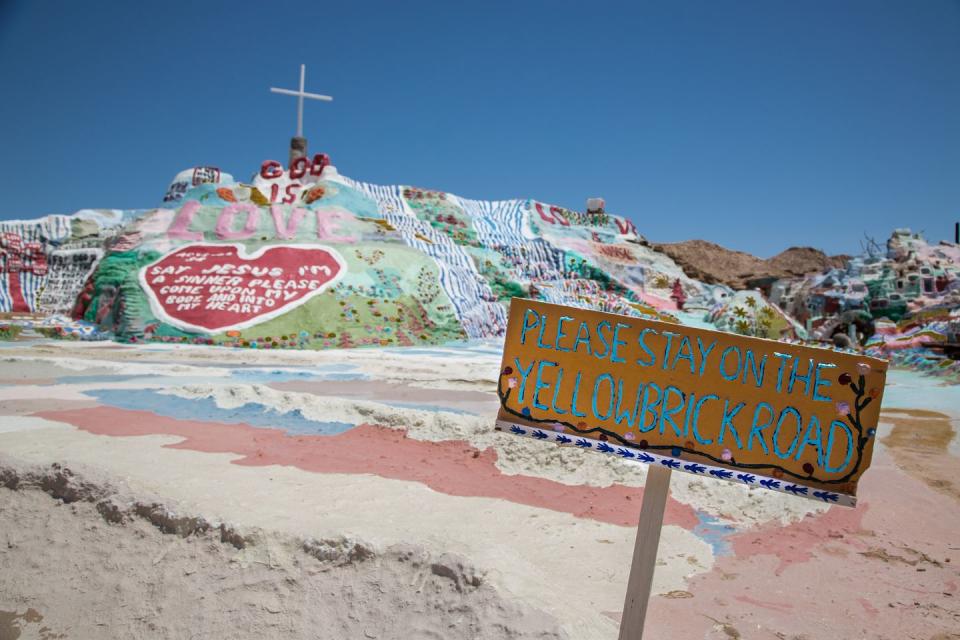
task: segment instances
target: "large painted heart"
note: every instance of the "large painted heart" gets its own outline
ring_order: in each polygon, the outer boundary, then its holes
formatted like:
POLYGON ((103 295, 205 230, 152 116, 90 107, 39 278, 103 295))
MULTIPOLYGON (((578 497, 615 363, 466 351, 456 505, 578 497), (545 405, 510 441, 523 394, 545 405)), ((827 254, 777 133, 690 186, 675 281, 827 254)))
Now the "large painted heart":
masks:
POLYGON ((163 321, 186 330, 212 333, 247 328, 286 313, 303 304, 332 285, 344 274, 346 267, 342 257, 332 249, 317 245, 284 245, 264 247, 247 256, 243 245, 198 243, 183 246, 142 268, 139 273, 140 282, 147 294, 154 314, 163 321))

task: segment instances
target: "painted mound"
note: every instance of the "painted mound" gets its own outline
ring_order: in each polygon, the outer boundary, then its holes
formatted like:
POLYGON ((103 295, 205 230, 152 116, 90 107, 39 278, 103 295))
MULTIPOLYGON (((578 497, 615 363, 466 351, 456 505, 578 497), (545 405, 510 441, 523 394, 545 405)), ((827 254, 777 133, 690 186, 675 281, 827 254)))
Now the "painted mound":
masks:
POLYGON ((248 184, 209 167, 181 172, 165 194, 163 207, 146 211, 115 212, 92 227, 84 217, 54 216, 4 229, 21 256, 50 256, 45 263, 7 260, 5 284, 21 286, 28 294, 0 296, 0 310, 69 314, 125 341, 186 342, 258 348, 315 348, 436 344, 459 339, 498 336, 504 332, 508 302, 515 296, 676 321, 704 323, 770 337, 795 336, 798 327, 761 297, 735 294, 726 286, 706 284, 687 276, 671 258, 650 248, 629 220, 602 212, 580 213, 532 200, 479 201, 415 187, 370 185, 339 175, 325 156, 303 159, 288 170, 269 160, 248 184), (84 247, 91 253, 67 275, 53 276, 53 257, 84 247), (37 239, 28 251, 22 241, 28 237, 37 239))

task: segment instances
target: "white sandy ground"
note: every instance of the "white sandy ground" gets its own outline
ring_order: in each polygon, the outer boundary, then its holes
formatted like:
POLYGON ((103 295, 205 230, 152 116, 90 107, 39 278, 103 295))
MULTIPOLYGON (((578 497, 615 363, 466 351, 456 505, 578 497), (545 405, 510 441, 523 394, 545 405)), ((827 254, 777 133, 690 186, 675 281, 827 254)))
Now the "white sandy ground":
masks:
POLYGON ((257 532, 248 539, 194 518, 173 518, 155 503, 118 494, 105 494, 110 483, 78 485, 76 476, 62 485, 63 472, 52 470, 11 474, 7 463, 4 480, 18 489, 0 489, 0 639, 111 638, 220 638, 243 639, 284 638, 443 638, 458 637, 555 639, 566 637, 549 617, 533 607, 505 599, 461 558, 448 554, 432 554, 418 545, 399 545, 377 552, 349 539, 305 540, 277 533, 257 532))
POLYGON ((117 373, 136 375, 155 373, 162 376, 168 362, 180 366, 196 365, 203 371, 219 377, 226 374, 208 365, 225 364, 229 366, 293 366, 297 367, 349 363, 357 366, 360 373, 368 373, 380 380, 413 384, 429 388, 455 390, 490 390, 495 383, 499 369, 499 357, 486 354, 471 354, 466 357, 444 357, 420 353, 406 354, 401 350, 364 349, 319 351, 230 349, 188 345, 152 345, 147 349, 113 344, 108 350, 100 343, 66 342, 47 342, 27 347, 7 347, 0 351, 0 362, 22 360, 68 361, 75 367, 78 360, 89 367, 98 366, 114 367, 117 373), (139 363, 149 363, 147 370, 139 363))
MULTIPOLYGON (((635 530, 495 499, 454 497, 438 493, 418 483, 384 479, 375 476, 308 473, 292 467, 252 467, 228 464, 236 456, 160 448, 180 439, 166 436, 114 437, 92 435, 56 422, 14 419, 23 428, 0 433, 0 450, 17 464, 49 466, 53 460, 68 464, 80 477, 101 476, 128 487, 129 496, 161 495, 163 504, 177 513, 198 515, 213 523, 227 523, 245 536, 270 540, 277 536, 304 539, 356 539, 379 555, 394 545, 413 545, 435 555, 453 553, 463 557, 504 600, 542 609, 570 639, 613 638, 616 634, 616 623, 602 612, 620 612, 635 530)), ((684 589, 685 579, 712 567, 710 546, 683 528, 668 525, 663 531, 654 589, 658 593, 684 589)), ((51 610, 64 610, 63 623, 70 619, 70 601, 51 601, 51 610)), ((4 518, 1 528, 28 537, 32 534, 4 518)))
POLYGON ((192 376, 225 377, 230 375, 231 369, 219 367, 203 367, 181 364, 141 363, 126 363, 96 358, 90 359, 75 357, 38 357, 5 355, 0 352, 0 367, 19 367, 26 365, 49 364, 51 370, 61 369, 77 373, 81 372, 87 375, 165 376, 192 376))

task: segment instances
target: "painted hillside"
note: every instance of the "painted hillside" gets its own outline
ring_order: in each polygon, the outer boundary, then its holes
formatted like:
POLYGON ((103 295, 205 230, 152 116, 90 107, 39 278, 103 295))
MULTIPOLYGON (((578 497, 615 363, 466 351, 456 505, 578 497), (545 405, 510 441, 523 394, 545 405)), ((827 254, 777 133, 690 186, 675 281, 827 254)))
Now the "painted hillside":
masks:
POLYGON ((288 169, 270 160, 245 184, 214 168, 200 167, 180 173, 169 187, 161 207, 149 210, 84 212, 19 223, 2 223, 7 278, 0 293, 0 311, 69 314, 97 333, 128 341, 192 342, 256 348, 317 348, 435 343, 503 334, 508 301, 515 296, 697 324, 768 337, 795 336, 800 327, 757 294, 704 283, 687 276, 671 258, 649 247, 630 220, 598 210, 584 214, 533 200, 478 201, 417 187, 371 185, 341 176, 323 155, 304 158, 288 169))

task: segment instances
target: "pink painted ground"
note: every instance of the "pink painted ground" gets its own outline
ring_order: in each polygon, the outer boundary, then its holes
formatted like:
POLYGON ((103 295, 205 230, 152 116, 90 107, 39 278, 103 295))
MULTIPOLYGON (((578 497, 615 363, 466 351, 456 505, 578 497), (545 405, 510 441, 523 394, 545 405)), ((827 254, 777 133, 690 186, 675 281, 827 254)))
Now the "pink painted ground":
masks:
MULTIPOLYGON (((67 423, 94 434, 114 436, 171 435, 182 437, 183 441, 169 447, 207 452, 232 453, 245 456, 236 463, 255 466, 272 465, 289 465, 308 471, 324 473, 367 473, 393 479, 420 482, 437 491, 456 496, 499 498, 522 504, 570 513, 575 516, 623 526, 634 526, 638 520, 643 489, 614 485, 602 488, 566 485, 545 479, 518 475, 503 475, 496 466, 496 453, 490 449, 479 451, 463 441, 430 442, 407 438, 405 431, 370 425, 361 425, 341 434, 332 436, 288 435, 281 431, 244 425, 180 420, 159 416, 153 413, 99 406, 92 408, 37 412, 34 416, 67 423)), ((692 508, 670 498, 664 522, 692 529, 698 521, 692 508)))
POLYGON ((860 501, 856 509, 834 507, 825 513, 785 527, 775 523, 732 536, 734 555, 718 556, 712 571, 691 579, 688 588, 692 599, 654 598, 649 613, 654 628, 671 628, 671 638, 853 639, 858 638, 901 640, 954 640, 960 637, 960 510, 957 505, 896 468, 889 454, 878 446, 871 466, 860 485, 860 501))

